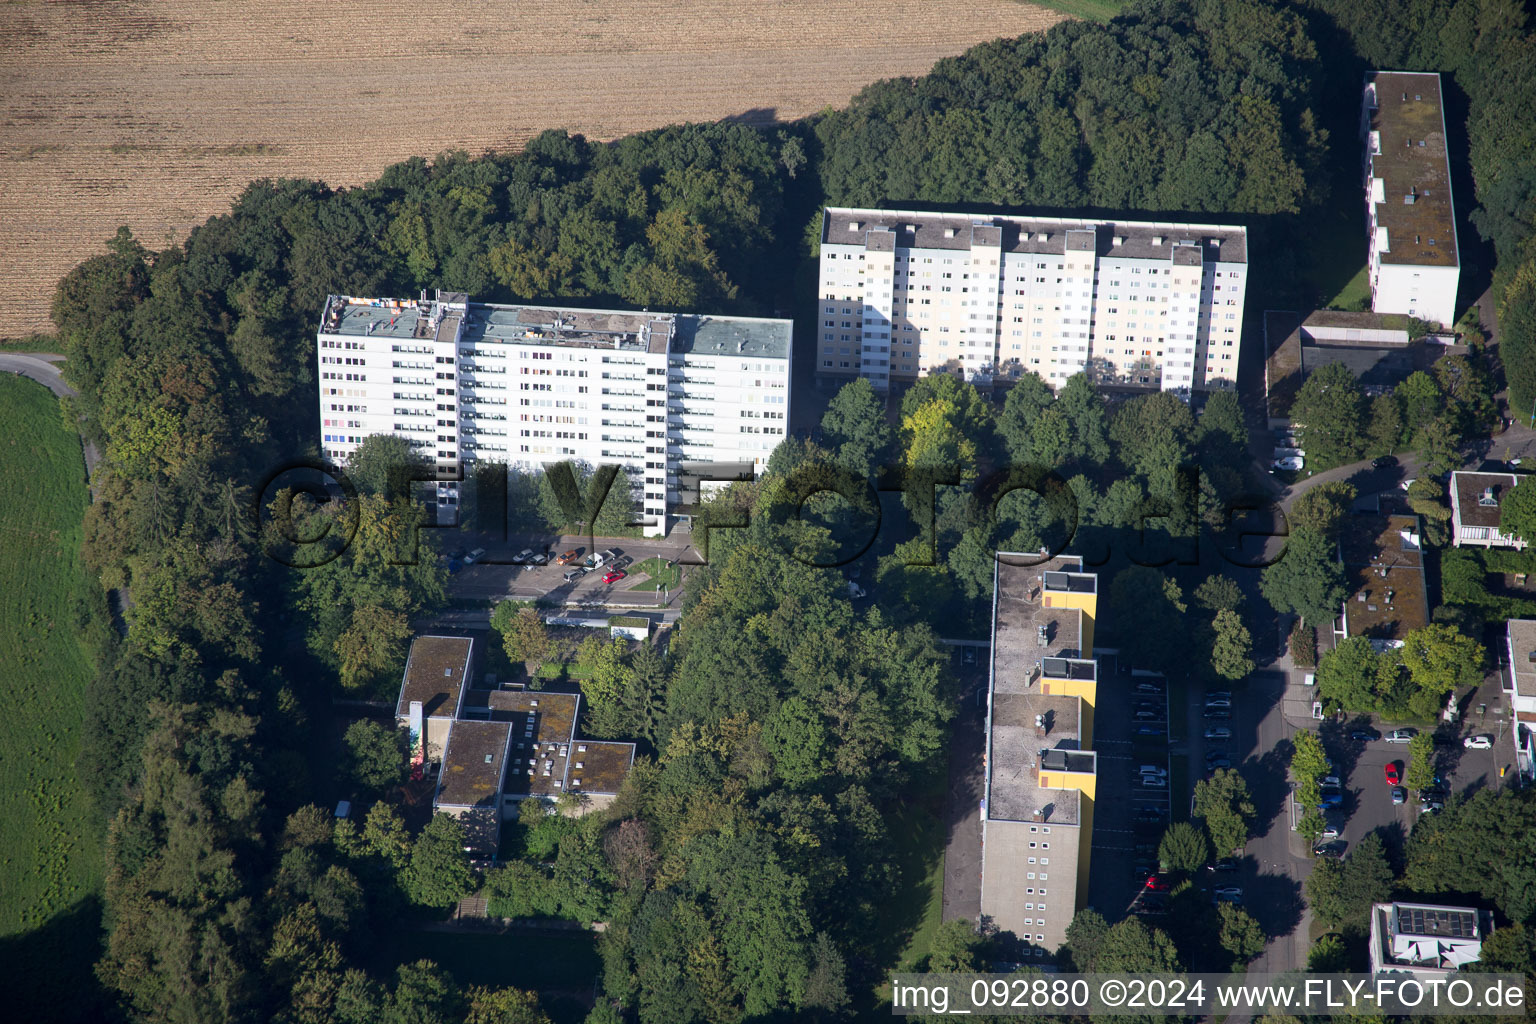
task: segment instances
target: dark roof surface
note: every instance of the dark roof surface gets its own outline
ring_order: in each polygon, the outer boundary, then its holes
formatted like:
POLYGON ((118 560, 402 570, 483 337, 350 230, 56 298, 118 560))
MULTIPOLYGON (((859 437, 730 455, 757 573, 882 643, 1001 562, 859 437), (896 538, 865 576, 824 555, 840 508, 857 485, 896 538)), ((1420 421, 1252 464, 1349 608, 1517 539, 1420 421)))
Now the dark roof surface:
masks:
POLYGON ((396 714, 402 718, 408 715, 411 701, 422 701, 426 717, 453 718, 457 712, 469 667, 472 639, 462 637, 422 636, 416 638, 411 645, 396 714))

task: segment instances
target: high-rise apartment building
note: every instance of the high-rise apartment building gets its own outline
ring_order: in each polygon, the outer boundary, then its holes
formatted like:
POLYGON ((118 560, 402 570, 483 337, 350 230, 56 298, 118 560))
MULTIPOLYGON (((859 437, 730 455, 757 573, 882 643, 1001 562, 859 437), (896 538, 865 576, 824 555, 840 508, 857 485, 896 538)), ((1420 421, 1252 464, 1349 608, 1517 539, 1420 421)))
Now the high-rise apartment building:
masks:
POLYGON ((407 439, 437 467, 439 521, 451 521, 459 490, 455 482, 464 468, 489 461, 528 471, 565 459, 624 467, 650 534, 660 534, 682 499, 680 488, 690 463, 748 464, 758 474, 786 432, 790 397, 792 324, 788 320, 473 303, 462 293, 439 292, 413 300, 328 297, 317 336, 322 436, 325 455, 343 464, 369 434, 395 434, 407 439))
POLYGON ((1247 229, 1233 226, 836 208, 824 210, 821 240, 816 374, 830 382, 864 376, 880 389, 931 372, 959 372, 968 379, 1009 378, 1033 371, 1055 388, 1080 371, 1099 384, 1179 391, 1234 388, 1238 373, 1247 272, 1247 229))
POLYGON ((1440 78, 1436 73, 1378 71, 1367 74, 1361 114, 1368 223, 1368 270, 1373 312, 1398 313, 1449 326, 1455 321, 1455 306, 1459 277, 1459 259, 1440 78))
POLYGON ((1073 916, 1087 901, 1095 806, 1098 799, 1098 756, 1092 748, 1095 710, 1098 703, 1098 664, 1092 653, 1097 605, 1097 575, 1084 571, 1080 557, 1062 555, 1040 563, 1037 556, 997 553, 982 822, 981 912, 1002 931, 1014 933, 1033 955, 1046 956, 1063 944, 1073 916))

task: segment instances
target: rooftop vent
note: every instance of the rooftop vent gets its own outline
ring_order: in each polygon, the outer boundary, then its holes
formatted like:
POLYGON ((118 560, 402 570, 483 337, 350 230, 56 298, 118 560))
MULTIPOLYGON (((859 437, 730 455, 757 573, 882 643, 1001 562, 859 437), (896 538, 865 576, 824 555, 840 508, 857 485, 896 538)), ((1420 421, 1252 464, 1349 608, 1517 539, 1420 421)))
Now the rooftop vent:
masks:
POLYGON ((1122 236, 1113 236, 1112 241, 1112 245, 1116 247, 1123 245, 1126 239, 1122 236))
POLYGON ((860 227, 860 223, 857 221, 852 221, 848 223, 848 228, 850 232, 854 232, 858 231, 860 227))
POLYGON ((1212 247, 1219 248, 1222 243, 1222 239, 1218 237, 1219 238, 1213 238, 1210 240, 1210 244, 1212 247))
POLYGON ((944 238, 953 238, 956 234, 956 230, 952 227, 948 227, 950 228, 945 228, 944 233, 944 238))
POLYGON ((1164 241, 1164 237, 1160 235, 1154 235, 1152 238, 1152 244, 1156 246, 1160 246, 1164 241))
POLYGON ((1533 651, 1528 652, 1528 661, 1532 663, 1536 663, 1536 650, 1531 650, 1533 651))
POLYGON ((493 759, 493 755, 489 753, 484 755, 484 760, 486 764, 492 763, 493 759))
POLYGON ((1404 196, 1404 205, 1413 205, 1416 201, 1417 197, 1415 193, 1411 192, 1404 196))
POLYGON ((444 668, 444 677, 448 677, 451 678, 452 674, 452 668, 444 668))
POLYGON ((1037 627, 1037 645, 1043 647, 1048 646, 1048 632, 1045 624, 1039 624, 1037 627))
POLYGON ((1493 487, 1486 487, 1483 491, 1479 501, 1479 506, 1487 506, 1496 507, 1498 503, 1493 487))

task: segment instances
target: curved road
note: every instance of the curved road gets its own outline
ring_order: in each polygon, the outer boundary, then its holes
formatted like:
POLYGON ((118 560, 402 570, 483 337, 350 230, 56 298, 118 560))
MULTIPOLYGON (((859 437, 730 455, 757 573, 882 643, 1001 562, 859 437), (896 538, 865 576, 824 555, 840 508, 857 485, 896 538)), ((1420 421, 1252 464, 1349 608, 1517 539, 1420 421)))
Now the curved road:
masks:
MULTIPOLYGON (((63 381, 58 365, 65 358, 61 355, 46 353, 0 353, 0 371, 8 372, 27 377, 43 385, 59 397, 73 397, 78 393, 63 381)), ((93 476, 100 457, 95 445, 82 437, 83 451, 88 480, 93 476)))

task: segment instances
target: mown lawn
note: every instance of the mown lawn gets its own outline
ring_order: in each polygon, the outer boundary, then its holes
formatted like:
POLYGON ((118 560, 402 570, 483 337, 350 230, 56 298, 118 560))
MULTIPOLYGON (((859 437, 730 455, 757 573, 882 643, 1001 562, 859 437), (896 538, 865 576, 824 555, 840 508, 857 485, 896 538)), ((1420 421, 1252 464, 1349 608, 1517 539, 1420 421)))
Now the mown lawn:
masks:
POLYGON ((0 906, 0 938, 10 976, 25 979, 23 1002, 35 1000, 43 1017, 78 1017, 96 991, 91 972, 100 926, 96 905, 102 869, 98 827, 76 774, 85 689, 93 669, 77 632, 78 597, 89 587, 77 556, 87 495, 80 439, 66 424, 55 397, 42 386, 20 377, 0 376, 0 636, 0 698, 6 711, 0 721, 0 906))
POLYGON ((1025 0, 1033 5, 1045 7, 1077 18, 1099 22, 1107 22, 1120 12, 1126 5, 1127 0, 1025 0))
POLYGON ((649 577, 646 581, 632 585, 628 589, 635 590, 656 591, 658 582, 664 584, 669 591, 677 589, 681 581, 681 568, 675 565, 669 566, 667 560, 657 557, 652 557, 636 563, 627 570, 632 577, 643 574, 649 577))
POLYGON ((449 933, 400 927, 381 945, 375 966, 381 979, 392 980, 394 966, 423 959, 432 960, 451 974, 460 986, 512 987, 539 992, 542 1006, 557 1024, 577 1024, 584 1019, 588 1008, 576 999, 577 994, 590 999, 602 966, 595 948, 596 936, 589 932, 514 932, 507 934, 449 933))

